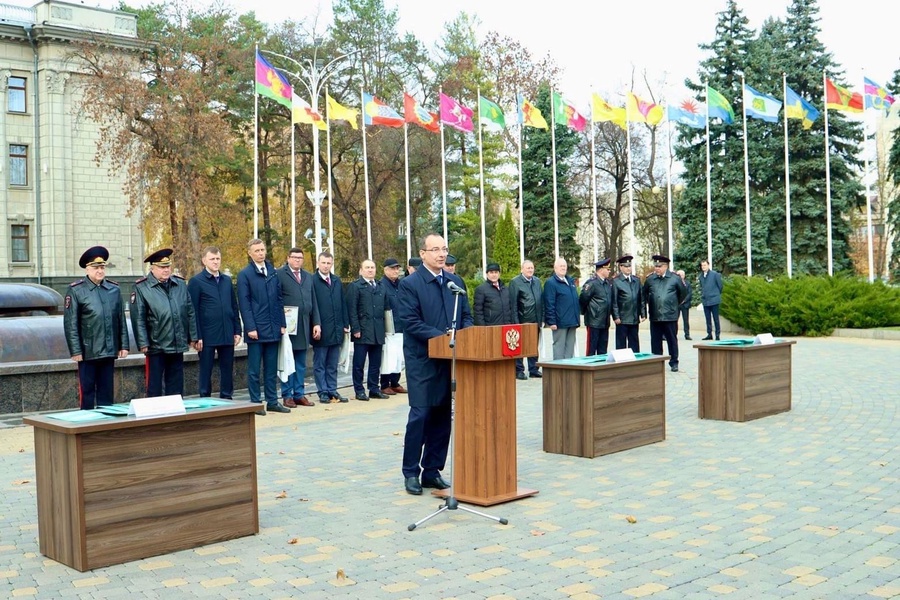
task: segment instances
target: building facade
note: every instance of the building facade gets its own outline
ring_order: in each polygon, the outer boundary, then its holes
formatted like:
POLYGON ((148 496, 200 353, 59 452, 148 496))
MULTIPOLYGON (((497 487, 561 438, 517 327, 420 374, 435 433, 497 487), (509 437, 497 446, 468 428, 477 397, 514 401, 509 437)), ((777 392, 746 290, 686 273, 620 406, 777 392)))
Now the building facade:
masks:
POLYGON ((75 42, 101 40, 114 48, 137 49, 143 47, 137 36, 137 18, 132 14, 48 0, 29 8, 0 4, 0 146, 6 155, 0 164, 0 281, 40 283, 62 292, 71 281, 84 275, 77 262, 84 249, 99 244, 108 247, 112 256, 107 276, 128 284, 142 273, 143 238, 139 213, 127 214, 129 203, 123 192, 122 177, 96 161, 98 125, 83 118, 78 111, 80 97, 78 63, 70 58, 75 42))

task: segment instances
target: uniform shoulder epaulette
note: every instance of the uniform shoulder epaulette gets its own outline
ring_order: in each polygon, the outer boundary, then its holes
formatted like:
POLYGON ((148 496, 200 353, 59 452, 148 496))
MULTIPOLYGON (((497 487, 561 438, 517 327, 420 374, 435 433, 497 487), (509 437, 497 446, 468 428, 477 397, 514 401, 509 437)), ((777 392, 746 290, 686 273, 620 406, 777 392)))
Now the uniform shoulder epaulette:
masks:
POLYGON ((113 280, 109 279, 105 279, 103 280, 115 286, 119 286, 119 283, 113 280))
POLYGON ((177 274, 172 274, 172 277, 179 279, 183 281, 185 281, 185 279, 184 277, 177 274))
POLYGON ((80 279, 71 283, 69 287, 75 287, 79 285, 84 283, 84 279, 80 279))
POLYGON ((147 279, 146 275, 145 277, 141 277, 141 278, 135 281, 135 284, 138 284, 143 282, 147 280, 147 279))

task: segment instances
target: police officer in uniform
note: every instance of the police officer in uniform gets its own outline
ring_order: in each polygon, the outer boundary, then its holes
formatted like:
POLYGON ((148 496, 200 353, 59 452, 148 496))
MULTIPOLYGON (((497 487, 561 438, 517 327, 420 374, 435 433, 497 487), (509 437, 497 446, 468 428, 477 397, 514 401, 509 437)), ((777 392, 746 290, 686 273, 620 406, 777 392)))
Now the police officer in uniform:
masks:
POLYGON ((612 282, 612 318, 616 325, 615 336, 616 349, 631 348, 634 353, 640 352, 639 331, 639 326, 646 318, 646 308, 644 304, 642 287, 640 279, 632 273, 632 256, 626 254, 616 260, 620 274, 612 282))
POLYGON ((643 293, 650 321, 651 347, 651 352, 656 355, 663 355, 662 344, 665 339, 670 357, 669 364, 672 372, 677 372, 679 368, 679 352, 677 338, 677 321, 679 313, 679 307, 686 297, 687 291, 681 279, 674 273, 668 270, 670 259, 663 255, 653 255, 655 273, 647 277, 644 284, 643 293))
POLYGON ((72 359, 78 365, 79 396, 81 409, 88 410, 101 406, 113 404, 114 392, 114 362, 116 358, 125 358, 129 351, 129 338, 121 294, 117 283, 105 278, 105 270, 109 256, 108 250, 100 245, 85 250, 79 261, 79 266, 85 269, 86 277, 71 284, 65 298, 64 311, 64 328, 66 340, 72 359))
POLYGON ((162 249, 145 258, 144 262, 150 264, 150 274, 136 281, 131 298, 131 315, 133 331, 138 348, 145 356, 147 367, 147 397, 154 397, 164 395, 179 395, 183 395, 183 353, 194 346, 199 338, 193 305, 184 279, 172 273, 171 249, 162 249))
POLYGON ((606 354, 608 349, 609 333, 612 298, 612 287, 608 279, 610 259, 605 258, 595 263, 595 276, 587 281, 583 286, 579 298, 579 302, 584 318, 585 325, 588 329, 588 335, 586 356, 606 354))

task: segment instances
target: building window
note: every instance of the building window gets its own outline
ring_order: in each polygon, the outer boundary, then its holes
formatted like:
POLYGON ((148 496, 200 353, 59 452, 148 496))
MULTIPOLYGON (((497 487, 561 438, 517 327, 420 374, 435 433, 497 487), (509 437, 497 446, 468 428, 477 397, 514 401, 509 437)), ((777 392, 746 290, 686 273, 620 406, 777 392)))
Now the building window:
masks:
POLYGON ((12 186, 24 186, 28 185, 27 168, 27 155, 28 147, 24 145, 17 145, 13 144, 9 146, 9 184, 12 186))
POLYGON ((29 225, 21 225, 13 224, 11 227, 11 252, 12 262, 30 262, 30 250, 29 229, 29 225))
POLYGON ((8 111, 16 113, 25 113, 27 105, 26 102, 26 79, 21 77, 8 77, 8 111))

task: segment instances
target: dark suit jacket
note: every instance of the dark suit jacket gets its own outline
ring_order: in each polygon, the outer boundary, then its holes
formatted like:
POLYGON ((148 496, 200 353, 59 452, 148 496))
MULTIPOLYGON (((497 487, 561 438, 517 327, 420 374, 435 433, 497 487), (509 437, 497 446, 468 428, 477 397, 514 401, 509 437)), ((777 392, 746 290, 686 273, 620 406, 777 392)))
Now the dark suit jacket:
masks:
POLYGON ((230 277, 220 272, 218 284, 210 272, 204 269, 188 281, 188 291, 192 301, 197 322, 199 339, 208 347, 234 345, 234 336, 242 334, 236 293, 230 277))
POLYGON ((297 350, 307 350, 312 342, 311 331, 312 327, 321 324, 317 301, 313 291, 313 281, 311 275, 301 269, 301 283, 297 282, 289 265, 284 265, 278 269, 276 273, 281 285, 283 302, 284 306, 295 306, 299 308, 298 317, 298 326, 296 335, 291 335, 292 349, 297 350))
POLYGON ((386 306, 385 290, 376 280, 374 288, 364 278, 360 278, 348 285, 346 297, 347 309, 351 331, 351 341, 355 343, 374 345, 384 344, 385 333, 384 322, 384 313, 386 306), (359 338, 354 337, 357 332, 361 334, 359 338))
POLYGON ((284 306, 281 296, 281 287, 273 265, 266 260, 266 275, 263 276, 252 261, 238 273, 238 301, 245 332, 245 342, 250 343, 263 343, 280 341, 282 336, 281 328, 285 327, 284 306), (255 329, 259 339, 253 340, 246 336, 255 329))
MULTIPOLYGON (((413 274, 401 280, 398 296, 399 314, 404 323, 404 353, 407 375, 408 399, 410 406, 419 407, 436 406, 450 402, 451 362, 445 359, 432 359, 428 357, 428 339, 445 335, 452 322, 455 297, 445 285, 440 285, 426 267, 421 266, 413 274)), ((457 325, 460 329, 474 325, 466 296, 460 296, 457 312, 457 325)), ((443 272, 444 281, 450 280, 461 286, 463 281, 455 275, 443 272)))

